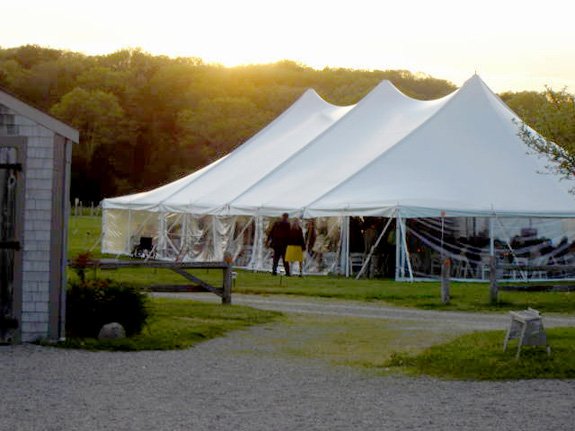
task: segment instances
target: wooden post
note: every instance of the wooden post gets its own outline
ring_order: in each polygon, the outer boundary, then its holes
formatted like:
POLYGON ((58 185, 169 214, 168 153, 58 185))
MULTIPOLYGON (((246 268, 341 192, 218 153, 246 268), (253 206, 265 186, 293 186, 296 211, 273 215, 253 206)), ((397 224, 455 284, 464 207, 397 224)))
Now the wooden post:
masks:
POLYGON ((449 304, 450 283, 451 261, 448 259, 444 259, 442 263, 441 272, 441 299, 443 304, 449 304))
POLYGON ((232 265, 228 263, 227 267, 224 270, 223 291, 222 300, 222 304, 227 305, 231 305, 231 289, 233 276, 232 271, 232 265))
POLYGON ((499 300, 498 295, 499 291, 499 287, 497 281, 497 261, 496 256, 490 256, 489 267, 489 304, 497 304, 499 300))

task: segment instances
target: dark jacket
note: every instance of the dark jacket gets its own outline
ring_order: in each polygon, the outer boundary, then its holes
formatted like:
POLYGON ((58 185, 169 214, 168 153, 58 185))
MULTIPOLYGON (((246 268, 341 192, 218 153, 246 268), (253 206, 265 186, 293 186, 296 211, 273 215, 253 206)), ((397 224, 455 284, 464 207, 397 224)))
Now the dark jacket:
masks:
POLYGON ((306 249, 304 236, 303 233, 302 228, 298 226, 295 226, 291 228, 289 235, 289 240, 288 245, 302 246, 302 250, 306 249))
POLYGON ((275 222, 270 233, 269 238, 269 242, 272 247, 283 247, 287 246, 289 241, 290 235, 290 223, 284 220, 280 220, 275 222))

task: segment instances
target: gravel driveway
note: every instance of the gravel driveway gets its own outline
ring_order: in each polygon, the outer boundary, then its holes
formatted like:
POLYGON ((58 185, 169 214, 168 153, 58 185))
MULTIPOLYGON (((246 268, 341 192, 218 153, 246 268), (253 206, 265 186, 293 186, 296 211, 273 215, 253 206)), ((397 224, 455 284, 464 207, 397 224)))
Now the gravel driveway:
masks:
MULTIPOLYGON (((368 375, 352 368, 329 365, 323 361, 270 354, 259 340, 282 326, 266 325, 232 333, 226 337, 209 341, 183 351, 121 353, 76 351, 34 346, 0 346, 0 430, 266 430, 575 430, 575 380, 543 380, 499 382, 442 381, 434 379, 368 375)), ((464 313, 419 312, 393 315, 404 311, 353 303, 322 301, 303 301, 281 298, 253 298, 234 295, 234 304, 264 301, 262 307, 312 313, 341 313, 366 317, 404 320, 409 317, 424 324, 450 325, 463 324, 471 317, 464 313)), ((490 329, 509 321, 506 316, 473 315, 471 326, 490 329)), ((575 326, 574 318, 553 319, 545 317, 546 326, 575 326)))

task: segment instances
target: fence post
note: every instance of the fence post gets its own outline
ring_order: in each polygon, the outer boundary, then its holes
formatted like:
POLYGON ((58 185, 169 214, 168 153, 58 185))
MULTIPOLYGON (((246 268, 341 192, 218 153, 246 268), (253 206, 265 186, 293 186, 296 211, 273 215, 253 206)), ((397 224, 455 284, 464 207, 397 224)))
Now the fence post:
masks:
POLYGON ((441 272, 441 299, 443 304, 449 304, 450 283, 451 261, 448 259, 444 259, 442 263, 441 272))
POLYGON ((224 269, 223 286, 222 305, 231 305, 231 292, 233 277, 232 265, 231 262, 226 262, 226 268, 224 269))
POLYGON ((489 304, 497 304, 499 300, 498 295, 499 291, 499 287, 497 281, 497 261, 496 256, 490 256, 489 267, 489 304))

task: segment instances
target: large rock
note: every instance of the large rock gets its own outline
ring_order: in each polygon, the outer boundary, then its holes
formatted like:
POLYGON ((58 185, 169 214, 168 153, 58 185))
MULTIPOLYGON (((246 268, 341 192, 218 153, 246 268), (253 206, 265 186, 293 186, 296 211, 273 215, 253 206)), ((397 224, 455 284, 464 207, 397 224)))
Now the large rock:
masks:
POLYGON ((99 332, 98 338, 100 339, 125 338, 125 329, 120 323, 114 322, 110 323, 104 325, 99 332))

